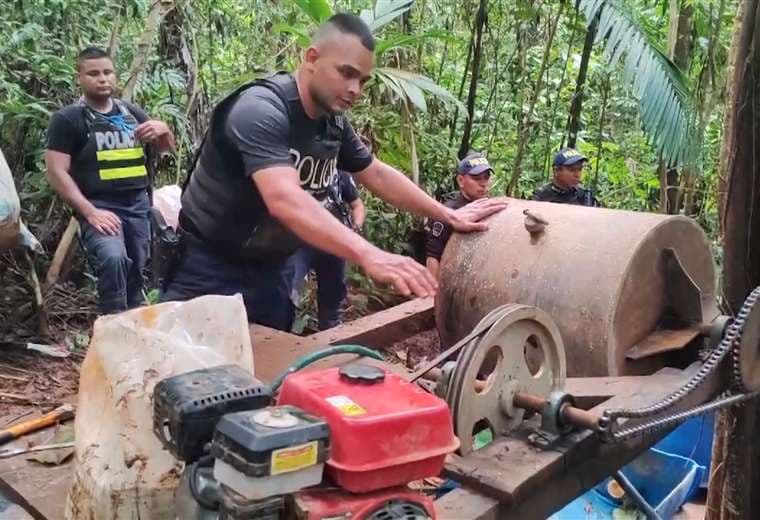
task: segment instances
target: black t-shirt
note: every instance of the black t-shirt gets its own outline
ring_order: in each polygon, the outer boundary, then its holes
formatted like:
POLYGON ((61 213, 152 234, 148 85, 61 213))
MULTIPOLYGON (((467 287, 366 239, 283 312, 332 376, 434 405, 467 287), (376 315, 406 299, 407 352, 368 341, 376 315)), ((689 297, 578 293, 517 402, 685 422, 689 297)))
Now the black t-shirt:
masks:
POLYGON ((597 200, 590 189, 578 186, 567 189, 561 188, 553 183, 549 183, 535 191, 532 200, 539 201, 578 205, 593 207, 602 207, 601 203, 597 200))
MULTIPOLYGON (((73 104, 65 107, 53 114, 48 124, 46 149, 66 154, 71 157, 71 173, 76 181, 79 170, 86 171, 98 170, 98 162, 95 152, 79 156, 87 144, 89 131, 86 120, 85 112, 86 108, 80 104, 73 104)), ((106 206, 110 208, 123 206, 128 209, 140 195, 136 192, 145 192, 144 187, 136 190, 118 190, 108 193, 101 193, 94 199, 90 196, 91 202, 104 201, 105 205, 96 203, 96 207, 106 206)), ((148 114, 139 106, 124 101, 120 101, 134 117, 138 124, 149 120, 148 114)), ((106 118, 117 118, 122 115, 115 101, 111 110, 107 113, 99 113, 106 118)))
MULTIPOLYGON (((449 225, 437 220, 431 219, 427 222, 425 229, 426 233, 426 253, 427 257, 440 260, 452 233, 453 229, 449 225)), ((453 209, 458 209, 469 203, 459 191, 455 196, 450 196, 449 199, 444 201, 444 205, 453 209)))
POLYGON ((305 114, 293 75, 279 74, 270 80, 277 86, 252 85, 244 87, 223 100, 214 110, 208 135, 196 167, 183 194, 180 225, 219 250, 229 252, 228 256, 243 256, 253 258, 280 257, 293 248, 298 240, 270 215, 251 177, 260 170, 279 166, 294 167, 299 174, 301 187, 326 206, 329 187, 339 169, 353 174, 366 169, 374 158, 356 134, 345 116, 341 114, 324 115, 312 120, 305 114))

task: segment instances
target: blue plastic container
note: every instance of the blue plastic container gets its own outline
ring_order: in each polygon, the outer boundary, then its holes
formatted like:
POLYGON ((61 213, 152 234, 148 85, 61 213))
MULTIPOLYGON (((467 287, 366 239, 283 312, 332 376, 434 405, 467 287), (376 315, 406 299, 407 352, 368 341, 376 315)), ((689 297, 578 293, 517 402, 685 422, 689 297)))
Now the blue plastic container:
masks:
MULTIPOLYGON (((647 502, 652 506, 663 519, 671 518, 678 510, 698 489, 705 471, 705 467, 688 458, 651 448, 623 469, 624 474, 647 502)), ((549 518, 553 520, 602 519, 618 518, 624 503, 609 495, 607 488, 610 478, 608 478, 588 492, 573 501, 560 511, 549 518)), ((636 518, 634 510, 631 517, 636 518)))
MULTIPOLYGON (((689 458, 709 470, 711 463, 712 445, 714 433, 714 412, 692 418, 685 422, 653 447, 659 450, 689 458)), ((709 471, 705 471, 702 478, 701 486, 706 488, 709 478, 709 471)))

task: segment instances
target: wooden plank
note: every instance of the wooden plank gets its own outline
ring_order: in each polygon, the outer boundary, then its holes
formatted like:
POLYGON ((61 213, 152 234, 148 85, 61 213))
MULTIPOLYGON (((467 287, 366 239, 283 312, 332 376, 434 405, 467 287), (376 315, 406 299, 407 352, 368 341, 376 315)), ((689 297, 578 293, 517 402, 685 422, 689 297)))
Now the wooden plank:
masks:
POLYGON ((495 520, 499 518, 499 502, 494 499, 478 493, 470 489, 462 488, 458 488, 446 494, 434 503, 435 507, 436 516, 438 520, 495 520))
MULTIPOLYGON (((0 459, 0 477, 20 494, 35 508, 46 517, 51 520, 63 518, 66 496, 72 479, 73 463, 73 457, 63 464, 55 466, 46 465, 36 462, 27 460, 25 455, 0 459)), ((25 448, 31 444, 37 445, 48 444, 52 439, 56 428, 49 428, 44 430, 26 435, 3 446, 3 449, 25 448)), ((38 411, 30 417, 41 416, 38 411)), ((0 518, 5 518, 4 513, 0 513, 0 518)), ((3 422, 10 418, 4 418, 3 422)))
MULTIPOLYGON (((298 358, 331 345, 352 343, 379 349, 385 349, 397 342, 434 326, 433 307, 433 298, 410 300, 399 305, 326 331, 303 337, 255 325, 251 326, 251 336, 254 352, 254 364, 256 376, 264 382, 270 382, 285 370, 298 358)), ((315 367, 336 365, 355 359, 355 356, 340 356, 315 365, 315 367)))

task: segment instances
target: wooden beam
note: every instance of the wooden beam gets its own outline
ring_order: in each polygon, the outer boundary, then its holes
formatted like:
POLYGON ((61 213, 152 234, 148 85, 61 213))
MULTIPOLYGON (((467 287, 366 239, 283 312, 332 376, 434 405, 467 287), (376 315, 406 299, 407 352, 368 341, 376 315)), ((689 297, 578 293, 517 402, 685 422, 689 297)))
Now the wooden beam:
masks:
POLYGON ((499 511, 499 501, 481 494, 473 490, 464 488, 458 488, 448 493, 435 502, 436 519, 441 520, 496 520, 500 518, 499 511))
MULTIPOLYGON (((433 298, 426 298, 409 301, 377 313, 331 329, 304 337, 298 336, 258 325, 251 326, 251 336, 254 352, 255 375, 264 382, 270 382, 292 364, 298 358, 331 345, 344 344, 358 344, 380 350, 388 348, 398 341, 434 327, 433 298)), ((356 356, 340 356, 314 365, 315 367, 336 365, 352 360, 356 356)))

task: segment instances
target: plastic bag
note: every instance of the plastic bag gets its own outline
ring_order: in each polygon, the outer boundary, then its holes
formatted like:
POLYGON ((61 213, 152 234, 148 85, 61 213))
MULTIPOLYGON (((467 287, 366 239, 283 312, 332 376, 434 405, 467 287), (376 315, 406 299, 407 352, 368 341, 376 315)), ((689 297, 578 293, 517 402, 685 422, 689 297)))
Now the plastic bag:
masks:
POLYGON ((79 400, 75 425, 76 447, 73 484, 67 499, 66 519, 150 518, 155 520, 175 518, 174 493, 183 465, 162 447, 152 428, 152 395, 155 384, 166 377, 201 368, 234 363, 253 373, 253 356, 246 313, 241 295, 223 296, 209 295, 186 302, 169 302, 100 318, 96 321, 88 352, 80 371, 79 400))
POLYGON ((20 202, 15 187, 12 175, 1 149, 0 151, 0 252, 2 252, 16 246, 18 243, 20 232, 20 202))
POLYGON ((161 213, 166 223, 176 230, 178 226, 178 217, 181 207, 181 188, 177 185, 167 185, 158 189, 153 192, 153 207, 157 208, 161 213))

